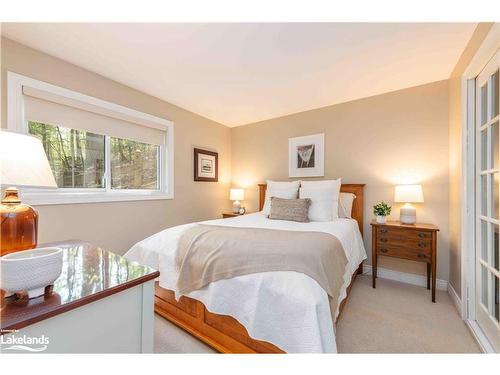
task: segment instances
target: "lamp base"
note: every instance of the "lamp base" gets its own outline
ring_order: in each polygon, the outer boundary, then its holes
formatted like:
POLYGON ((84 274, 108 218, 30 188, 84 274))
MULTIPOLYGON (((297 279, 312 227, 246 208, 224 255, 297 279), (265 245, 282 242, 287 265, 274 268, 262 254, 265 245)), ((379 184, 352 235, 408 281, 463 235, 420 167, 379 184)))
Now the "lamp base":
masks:
POLYGON ((241 208, 241 204, 240 201, 237 200, 233 202, 233 213, 239 214, 240 208, 241 208))
POLYGON ((407 203, 400 209, 400 222, 403 224, 415 224, 416 222, 416 209, 411 204, 407 203))
POLYGON ((38 214, 30 205, 21 204, 17 188, 10 187, 5 190, 5 195, 1 202, 0 208, 1 225, 0 257, 9 253, 36 248, 37 244, 38 220, 38 214))

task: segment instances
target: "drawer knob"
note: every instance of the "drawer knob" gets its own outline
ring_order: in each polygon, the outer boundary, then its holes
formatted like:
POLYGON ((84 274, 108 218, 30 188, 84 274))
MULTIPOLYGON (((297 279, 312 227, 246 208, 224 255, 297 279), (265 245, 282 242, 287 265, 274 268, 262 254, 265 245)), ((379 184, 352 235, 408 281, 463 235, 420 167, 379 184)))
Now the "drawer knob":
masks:
POLYGON ((426 236, 426 234, 421 232, 417 234, 419 235, 418 236, 421 238, 425 238, 426 236))
POLYGON ((421 253, 420 253, 416 256, 419 256, 417 257, 422 259, 425 258, 425 254, 421 253))
POLYGON ((383 233, 387 233, 387 229, 381 229, 380 232, 383 233))
POLYGON ((382 248, 379 250, 383 253, 386 253, 388 250, 384 248, 382 248))
POLYGON ((386 242, 389 240, 386 238, 381 238, 380 241, 382 242, 386 242))
POLYGON ((424 242, 419 242, 418 245, 419 248, 422 248, 426 247, 426 243, 424 242))

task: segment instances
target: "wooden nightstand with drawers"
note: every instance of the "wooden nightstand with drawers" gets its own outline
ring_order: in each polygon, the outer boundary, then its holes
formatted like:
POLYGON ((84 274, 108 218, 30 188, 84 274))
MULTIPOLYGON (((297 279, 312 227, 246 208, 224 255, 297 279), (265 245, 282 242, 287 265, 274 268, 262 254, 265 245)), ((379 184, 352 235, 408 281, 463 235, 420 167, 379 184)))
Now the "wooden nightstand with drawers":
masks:
POLYGON ((222 214, 222 218, 229 218, 236 217, 244 215, 242 214, 230 212, 223 212, 222 214))
POLYGON ((432 284, 432 302, 435 302, 436 278, 437 256, 437 232, 440 230, 435 226, 431 224, 422 224, 406 225, 396 221, 390 221, 384 224, 380 224, 374 221, 371 223, 372 229, 372 278, 373 288, 376 288, 377 268, 377 257, 378 255, 400 258, 427 263, 427 289, 431 289, 432 284))

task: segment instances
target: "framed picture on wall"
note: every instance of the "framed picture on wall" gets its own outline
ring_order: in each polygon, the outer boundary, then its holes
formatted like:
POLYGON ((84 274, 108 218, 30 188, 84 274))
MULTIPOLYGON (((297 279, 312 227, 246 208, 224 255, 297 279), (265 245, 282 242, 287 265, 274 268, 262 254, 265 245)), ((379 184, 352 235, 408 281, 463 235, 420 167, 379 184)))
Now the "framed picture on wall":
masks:
POLYGON ((324 134, 316 134, 312 135, 304 136, 301 137, 289 138, 289 177, 320 177, 324 176, 324 134))
POLYGON ((216 152, 194 148, 194 181, 214 182, 218 182, 218 153, 216 152))

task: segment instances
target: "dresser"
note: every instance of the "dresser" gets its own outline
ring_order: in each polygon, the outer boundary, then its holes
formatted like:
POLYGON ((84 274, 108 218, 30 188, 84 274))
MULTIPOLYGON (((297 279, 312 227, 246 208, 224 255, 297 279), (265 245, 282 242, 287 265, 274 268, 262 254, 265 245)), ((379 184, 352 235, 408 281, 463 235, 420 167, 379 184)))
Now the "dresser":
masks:
POLYGON ((390 221, 384 224, 380 224, 374 221, 371 223, 372 229, 372 284, 374 289, 376 286, 378 256, 385 256, 406 259, 414 261, 426 263, 427 273, 427 289, 432 289, 432 302, 435 302, 436 279, 437 257, 437 234, 439 230, 435 225, 429 224, 415 224, 409 225, 403 224, 397 221, 390 221))
POLYGON ((129 261, 121 256, 81 241, 67 241, 69 242, 47 244, 63 248, 63 264, 61 276, 55 281, 52 291, 48 290, 44 296, 30 299, 11 296, 1 300, 0 320, 2 352, 93 353, 145 353, 153 351, 154 316, 154 279, 159 276, 159 272, 147 267, 129 261))

